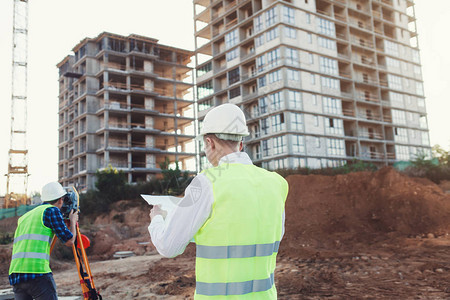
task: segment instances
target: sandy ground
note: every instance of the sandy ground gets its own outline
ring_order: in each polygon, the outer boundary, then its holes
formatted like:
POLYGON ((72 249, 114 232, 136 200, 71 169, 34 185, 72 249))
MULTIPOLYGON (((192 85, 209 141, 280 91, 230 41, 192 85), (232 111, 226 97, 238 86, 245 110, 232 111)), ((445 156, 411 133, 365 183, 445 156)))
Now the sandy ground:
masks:
MULTIPOLYGON (((450 236, 434 238, 410 238, 396 241, 395 247, 384 243, 357 251, 345 251, 302 247, 304 258, 281 258, 278 263, 275 277, 280 299, 450 299, 450 236)), ((194 284, 194 259, 190 257, 167 259, 155 254, 145 255, 90 263, 95 283, 104 299, 193 299, 194 284)), ((54 272, 60 295, 65 296, 80 294, 80 288, 77 284, 77 273, 75 267, 73 266, 65 270, 54 272)))
MULTIPOLYGON (((387 167, 373 174, 365 172, 331 177, 311 175, 307 176, 289 176, 290 191, 286 207, 286 234, 281 244, 275 276, 279 299, 450 299, 450 195, 442 188, 426 180, 408 178, 387 167)), ((149 207, 139 202, 120 201, 110 213, 99 216, 95 221, 81 220, 81 231, 91 239, 93 245, 87 250, 95 284, 104 299, 193 299, 195 284, 194 262, 195 250, 194 245, 189 245, 183 255, 173 259, 164 258, 157 254, 149 239, 147 231, 149 207), (133 251, 136 256, 114 260, 113 254, 117 251, 133 251)), ((52 256, 52 267, 60 296, 81 295, 75 264, 71 262, 71 251, 59 244, 52 256)), ((0 246, 0 289, 8 287, 7 272, 12 244, 0 246)), ((0 229, 15 228, 15 220, 1 220, 0 229)))

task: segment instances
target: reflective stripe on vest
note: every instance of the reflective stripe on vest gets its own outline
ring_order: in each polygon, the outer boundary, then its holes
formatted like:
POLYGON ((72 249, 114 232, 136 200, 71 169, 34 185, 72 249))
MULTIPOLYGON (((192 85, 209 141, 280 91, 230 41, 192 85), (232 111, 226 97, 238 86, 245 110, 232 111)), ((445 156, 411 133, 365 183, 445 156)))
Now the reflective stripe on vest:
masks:
POLYGON ((12 259, 27 258, 43 259, 47 260, 51 259, 49 255, 45 253, 29 252, 19 252, 12 255, 12 259))
POLYGON ((214 259, 239 258, 243 258, 261 256, 268 256, 274 253, 278 252, 280 242, 278 241, 274 243, 265 244, 247 245, 221 246, 214 246, 196 245, 196 256, 201 258, 214 259))
POLYGON ((44 241, 50 243, 51 243, 52 237, 44 235, 36 234, 24 234, 15 238, 14 239, 14 244, 23 240, 31 240, 44 241))
POLYGON ((269 278, 258 280, 254 280, 242 282, 215 283, 196 282, 196 292, 199 294, 209 296, 218 296, 241 295, 256 292, 260 292, 268 290, 273 286, 274 282, 274 274, 272 273, 269 278))

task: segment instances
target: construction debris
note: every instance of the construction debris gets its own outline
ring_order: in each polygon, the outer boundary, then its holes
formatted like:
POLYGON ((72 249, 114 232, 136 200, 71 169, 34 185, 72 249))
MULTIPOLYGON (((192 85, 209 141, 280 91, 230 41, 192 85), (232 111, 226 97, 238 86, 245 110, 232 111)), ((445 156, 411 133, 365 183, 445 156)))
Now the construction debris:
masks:
POLYGON ((113 257, 116 258, 124 258, 136 255, 133 253, 135 252, 129 251, 118 251, 114 253, 113 257))

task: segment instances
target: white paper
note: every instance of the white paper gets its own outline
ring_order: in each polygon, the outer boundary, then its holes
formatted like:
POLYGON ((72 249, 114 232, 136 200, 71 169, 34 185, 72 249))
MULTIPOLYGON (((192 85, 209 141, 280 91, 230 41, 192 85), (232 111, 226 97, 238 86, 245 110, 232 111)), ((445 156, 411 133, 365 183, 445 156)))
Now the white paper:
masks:
POLYGON ((141 194, 142 198, 150 205, 160 205, 161 209, 167 211, 168 213, 174 209, 182 198, 171 196, 163 196, 145 195, 141 194))

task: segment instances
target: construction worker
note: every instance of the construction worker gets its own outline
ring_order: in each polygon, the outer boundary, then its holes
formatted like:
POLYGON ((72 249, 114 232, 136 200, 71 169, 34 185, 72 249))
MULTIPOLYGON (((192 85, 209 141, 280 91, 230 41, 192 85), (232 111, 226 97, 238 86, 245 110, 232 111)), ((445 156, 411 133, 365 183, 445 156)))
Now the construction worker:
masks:
POLYGON ((288 191, 288 183, 277 174, 255 166, 247 154, 241 151, 243 147, 242 138, 249 135, 244 114, 238 106, 228 103, 213 108, 206 114, 200 134, 196 139, 203 140, 206 157, 213 167, 205 170, 195 177, 186 190, 184 196, 173 211, 167 212, 155 205, 150 212, 151 221, 149 228, 151 239, 160 254, 167 257, 173 257, 182 253, 192 238, 196 244, 196 284, 195 299, 277 299, 277 294, 274 279, 276 257, 284 231, 284 206, 288 191))
POLYGON ((41 197, 43 203, 19 218, 17 228, 15 232, 12 256, 9 272, 9 280, 13 288, 16 300, 33 299, 45 300, 48 299, 58 299, 55 284, 49 264, 50 252, 50 245, 55 233, 61 242, 67 246, 72 246, 76 236, 76 224, 78 220, 78 212, 70 212, 69 216, 70 224, 70 231, 65 224, 60 210, 63 204, 64 198, 67 193, 61 185, 57 182, 50 182, 43 187, 41 197))

